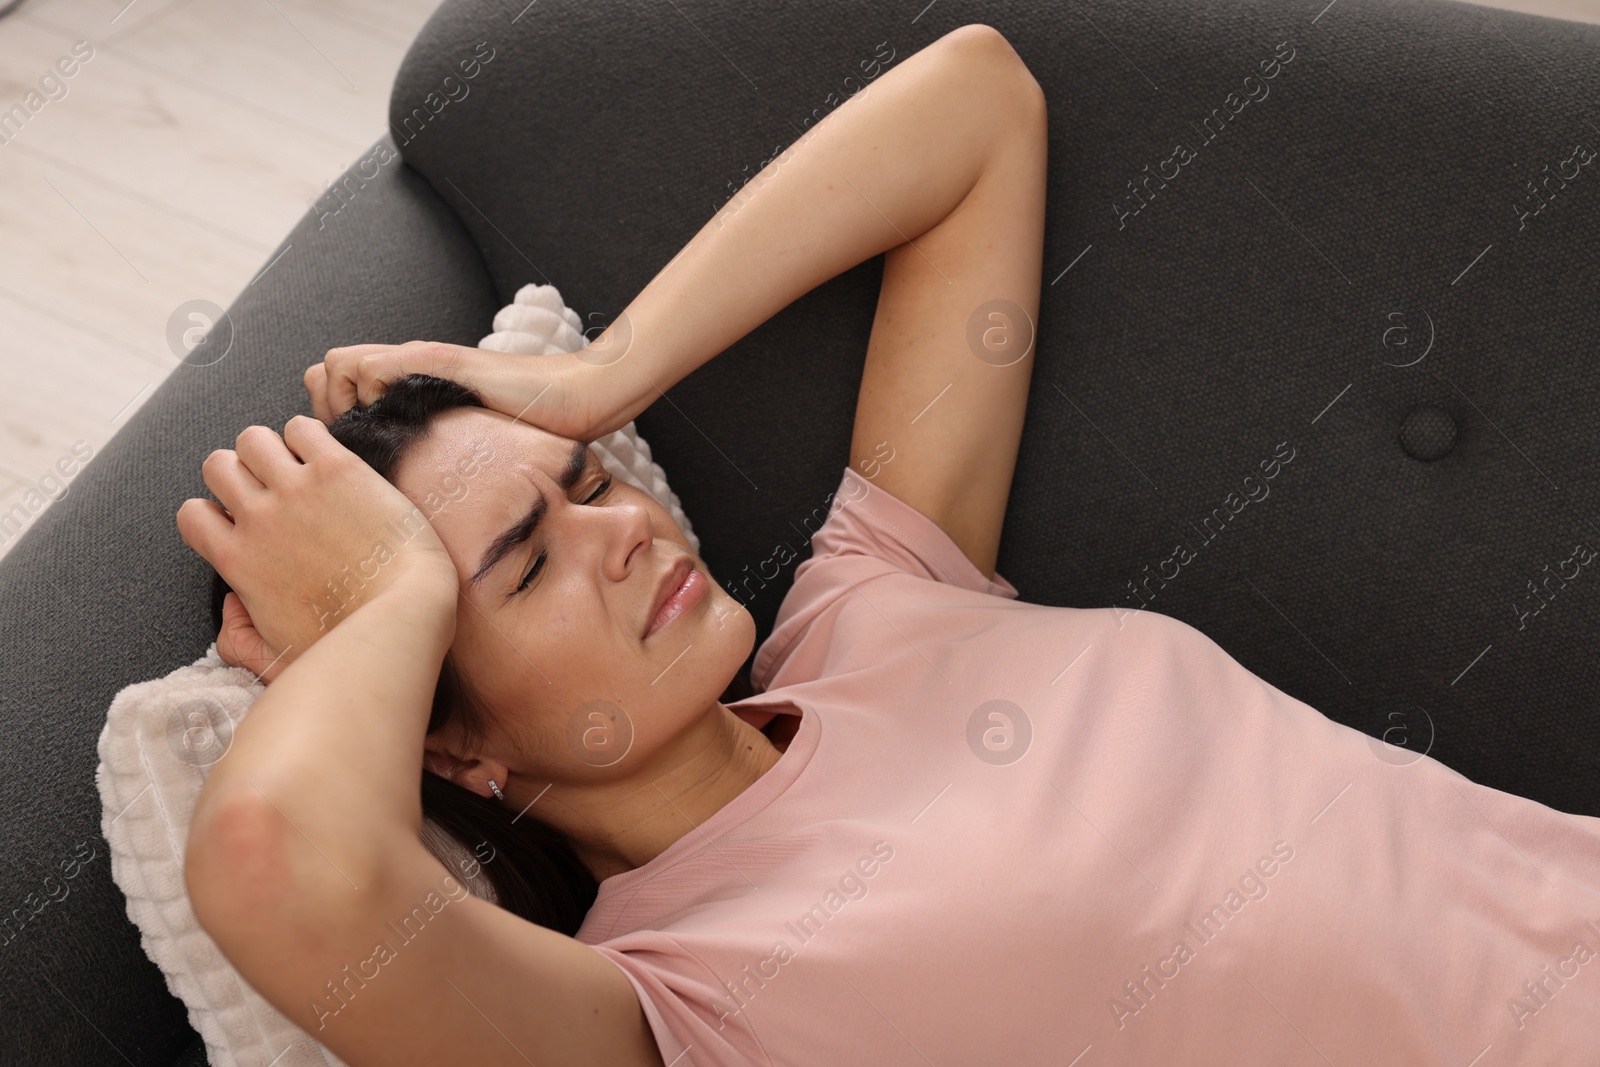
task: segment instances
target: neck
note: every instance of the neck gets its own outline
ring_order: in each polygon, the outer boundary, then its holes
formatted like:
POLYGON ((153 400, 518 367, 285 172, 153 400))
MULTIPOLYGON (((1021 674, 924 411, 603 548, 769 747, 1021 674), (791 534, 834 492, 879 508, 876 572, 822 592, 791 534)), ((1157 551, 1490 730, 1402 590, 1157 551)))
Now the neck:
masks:
POLYGON ((623 780, 594 787, 556 786, 539 802, 541 818, 563 830, 573 841, 580 857, 598 881, 643 866, 735 799, 776 764, 781 754, 768 737, 719 702, 712 704, 682 740, 657 766, 646 768, 623 780))

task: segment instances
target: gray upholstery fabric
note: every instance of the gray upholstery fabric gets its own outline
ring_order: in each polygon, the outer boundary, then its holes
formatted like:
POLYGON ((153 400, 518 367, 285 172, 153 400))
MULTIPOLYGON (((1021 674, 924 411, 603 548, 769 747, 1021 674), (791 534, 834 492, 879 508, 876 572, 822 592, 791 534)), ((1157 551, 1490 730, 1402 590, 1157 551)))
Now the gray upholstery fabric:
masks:
MULTIPOLYGON (((887 45, 901 60, 962 22, 987 21, 1013 41, 1051 99, 1051 169, 1038 359, 998 568, 1032 602, 1088 607, 1140 604, 1195 625, 1261 677, 1337 720, 1433 755, 1473 779, 1571 811, 1600 814, 1600 717, 1595 708, 1600 580, 1582 560, 1600 546, 1592 263, 1600 180, 1585 164, 1567 186, 1546 176, 1600 136, 1583 104, 1600 90, 1600 29, 1436 0, 1077 0, 1068 6, 1004 0, 971 7, 715 2, 512 6, 446 2, 415 44, 394 85, 391 134, 418 175, 392 164, 320 231, 310 217, 290 235, 290 252, 235 304, 236 350, 214 368, 180 368, 0 566, 4 657, 5 907, 21 901, 76 841, 98 837, 94 742, 113 692, 194 659, 211 639, 203 564, 178 541, 171 516, 184 497, 203 493, 198 463, 252 421, 276 426, 304 406, 299 372, 332 343, 426 337, 472 344, 520 284, 550 281, 591 324, 608 323, 751 173, 887 45), (421 109, 482 43, 495 53, 437 114, 421 109), (1548 180, 1541 211, 1527 181, 1548 180)), ((638 421, 697 528, 711 573, 730 581, 786 543, 805 559, 799 524, 838 485, 882 266, 876 258, 817 288, 680 384, 638 421)), ((4 1063, 172 1063, 194 1036, 142 952, 104 861, 1 951, 4 1063)), ((748 602, 764 639, 796 563, 748 602)))
POLYGON ((285 240, 289 250, 232 304, 233 348, 212 367, 180 366, 74 480, 69 495, 46 511, 0 565, 0 647, 0 715, 7 741, 0 749, 4 859, 0 866, 0 908, 30 913, 25 900, 85 840, 98 850, 60 902, 51 902, 0 948, 0 1064, 171 1064, 197 1036, 157 967, 146 957, 111 873, 109 849, 101 835, 96 746, 111 699, 120 688, 193 662, 215 636, 207 610, 210 568, 179 539, 173 517, 184 498, 207 495, 199 465, 213 448, 231 447, 239 430, 254 422, 280 429, 291 415, 310 412, 299 375, 333 345, 371 340, 401 342, 422 336, 475 344, 497 307, 477 248, 425 184, 396 158, 362 186, 336 214, 308 214, 285 240))
POLYGON ((208 1067, 209 1061, 204 1041, 198 1033, 194 1033, 192 1041, 175 1060, 171 1062, 171 1067, 208 1067))
MULTIPOLYGON (((1088 607, 1148 605, 1198 627, 1258 675, 1337 720, 1430 753, 1473 779, 1572 811, 1600 814, 1599 583, 1573 555, 1577 545, 1599 552, 1594 278, 1590 249, 1600 228, 1600 158, 1524 222, 1512 204, 1541 205, 1524 184, 1600 138, 1583 105, 1600 89, 1600 28, 1429 0, 1029 3, 929 10, 792 0, 764 5, 615 3, 536 8, 512 27, 494 5, 445 4, 396 81, 392 119, 398 124, 479 41, 497 50, 466 96, 401 147, 483 246, 500 297, 547 273, 577 309, 615 315, 776 148, 886 41, 901 59, 965 20, 994 24, 1021 54, 1051 100, 1051 164, 1039 350, 998 568, 1032 602, 1088 607), (1420 460, 1402 444, 1402 426, 1419 404, 1458 430, 1447 454, 1420 460), (559 164, 523 167, 528 144, 559 147, 559 164), (1543 610, 1527 583, 1549 583, 1543 610)), ((638 421, 706 543, 704 558, 725 583, 769 559, 780 541, 808 555, 796 525, 838 485, 881 271, 876 258, 813 291, 684 381, 638 421)), ((797 563, 749 603, 764 636, 797 563)), ((1413 449, 1438 448, 1425 412, 1412 421, 1413 449)))

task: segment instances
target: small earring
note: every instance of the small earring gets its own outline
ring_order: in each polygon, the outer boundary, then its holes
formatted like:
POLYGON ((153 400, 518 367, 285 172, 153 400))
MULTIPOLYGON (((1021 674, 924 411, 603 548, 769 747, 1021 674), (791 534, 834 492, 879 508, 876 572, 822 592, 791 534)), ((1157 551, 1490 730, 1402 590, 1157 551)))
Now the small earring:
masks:
POLYGON ((496 784, 495 780, 491 778, 488 781, 489 786, 495 795, 499 800, 504 801, 505 797, 500 787, 496 784))

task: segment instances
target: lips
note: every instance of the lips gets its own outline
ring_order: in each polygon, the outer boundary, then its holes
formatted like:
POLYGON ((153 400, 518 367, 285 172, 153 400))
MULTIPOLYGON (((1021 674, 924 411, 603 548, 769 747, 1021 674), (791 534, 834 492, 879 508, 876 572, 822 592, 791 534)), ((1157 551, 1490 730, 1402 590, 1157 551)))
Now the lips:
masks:
POLYGON ((656 619, 671 597, 680 590, 694 569, 692 558, 686 555, 679 558, 657 588, 651 607, 647 616, 643 636, 648 637, 656 619))

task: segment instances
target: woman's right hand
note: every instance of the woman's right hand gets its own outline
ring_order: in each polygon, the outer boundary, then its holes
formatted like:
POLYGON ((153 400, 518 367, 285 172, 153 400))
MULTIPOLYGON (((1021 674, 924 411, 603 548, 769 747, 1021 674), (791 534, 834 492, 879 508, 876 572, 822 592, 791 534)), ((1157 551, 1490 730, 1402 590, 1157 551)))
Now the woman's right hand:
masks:
POLYGON ((226 662, 249 667, 268 682, 331 628, 363 606, 396 586, 412 612, 435 611, 453 625, 459 586, 455 565, 431 524, 410 499, 342 445, 317 421, 298 414, 289 420, 281 437, 266 426, 249 426, 238 435, 235 449, 214 449, 200 466, 204 482, 216 500, 190 498, 177 510, 176 519, 181 540, 211 564, 237 596, 239 610, 229 617, 226 606, 217 651, 226 662))
POLYGON ((625 426, 661 394, 648 383, 641 390, 634 381, 636 366, 624 368, 623 353, 613 355, 592 344, 576 353, 524 355, 436 342, 411 341, 401 345, 365 344, 329 349, 323 362, 309 366, 303 378, 317 419, 330 424, 351 407, 371 405, 396 379, 415 372, 448 379, 473 389, 488 408, 570 439, 590 441, 625 426))

